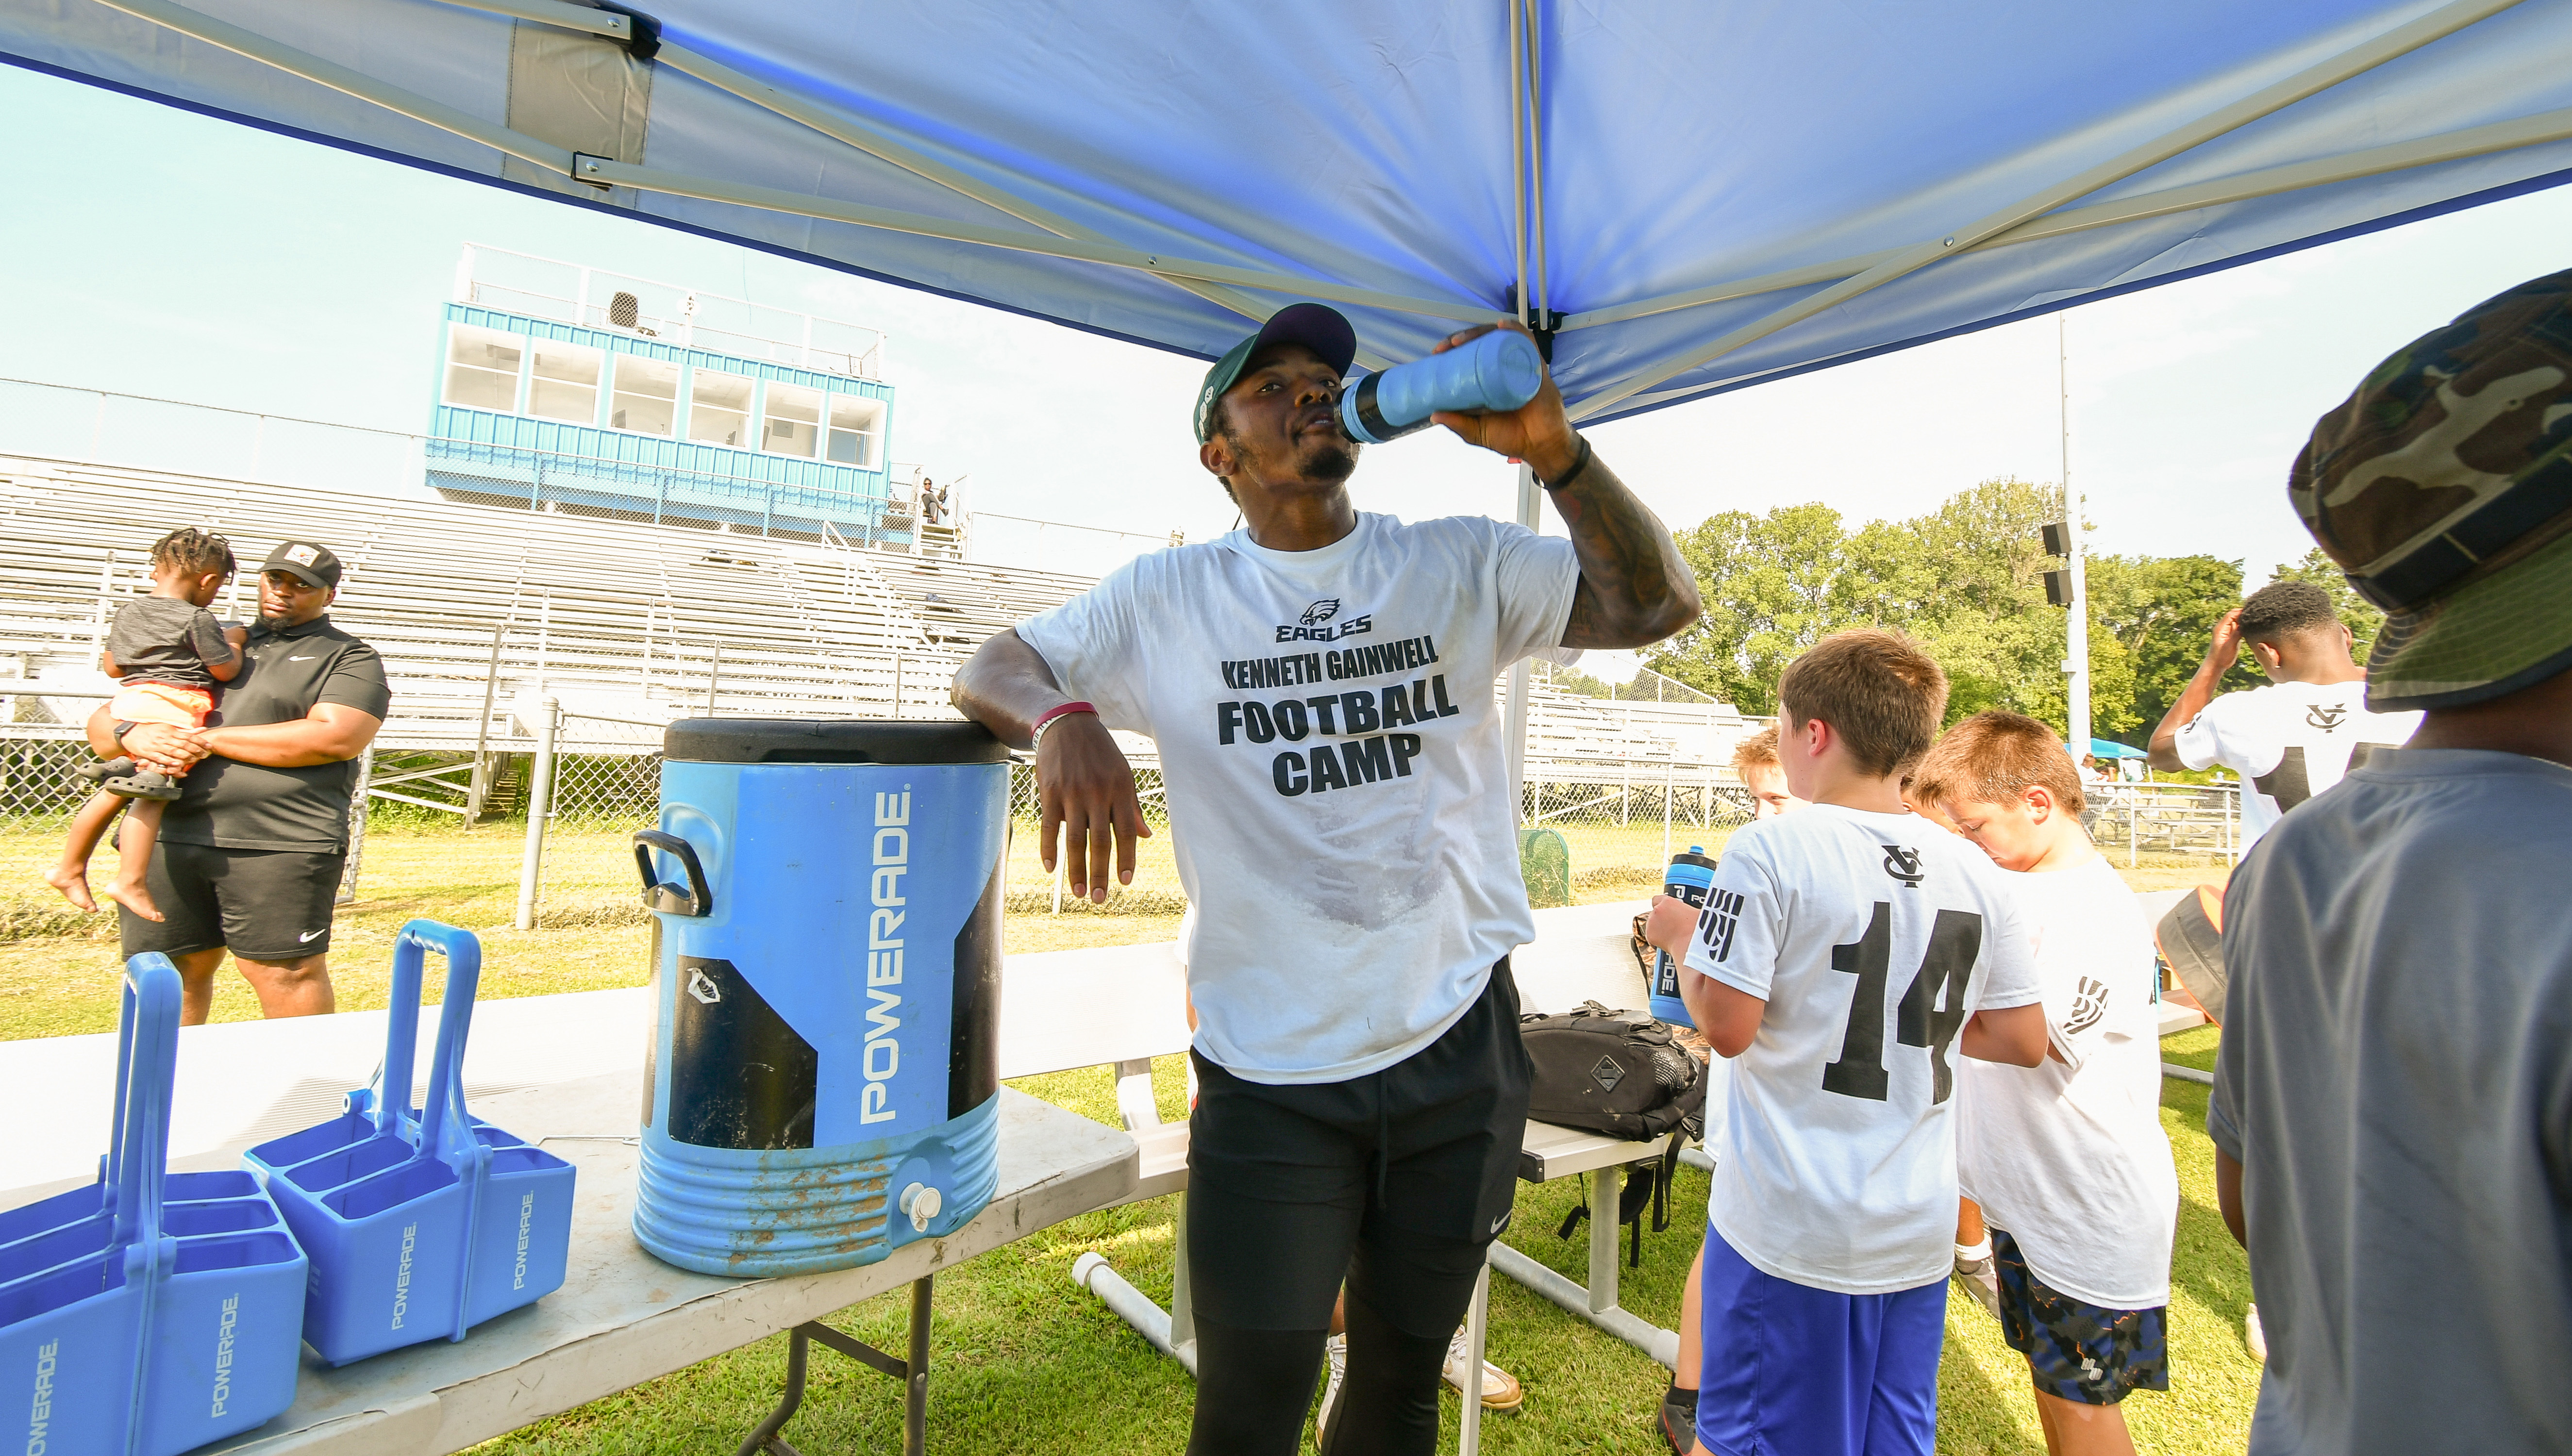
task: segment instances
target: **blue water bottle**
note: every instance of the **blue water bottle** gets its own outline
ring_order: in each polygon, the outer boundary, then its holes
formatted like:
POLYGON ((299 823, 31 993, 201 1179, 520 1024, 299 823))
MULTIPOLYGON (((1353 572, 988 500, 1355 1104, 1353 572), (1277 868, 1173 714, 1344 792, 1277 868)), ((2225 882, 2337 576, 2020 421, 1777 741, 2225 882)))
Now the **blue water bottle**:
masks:
POLYGON ((1546 366, 1535 342, 1529 335, 1508 329, 1495 329, 1461 346, 1362 377, 1342 394, 1341 423, 1353 439, 1377 445, 1428 427, 1433 413, 1443 411, 1505 411, 1518 409, 1536 396, 1543 384, 1546 366))
POLYGON ((1006 747, 972 723, 702 719, 666 728, 659 825, 634 835, 648 906, 654 911, 657 1021, 647 1060, 634 1232, 651 1253, 685 1268, 747 1277, 806 1273, 873 1263, 907 1242, 952 1234, 981 1211, 996 1187, 997 1057, 1002 858, 1009 769, 1006 747))
MULTIPOLYGON (((1706 901, 1718 861, 1703 852, 1702 846, 1691 845, 1686 852, 1674 855, 1666 871, 1661 893, 1680 899, 1701 911, 1706 901)), ((1664 1022, 1693 1029, 1694 1024, 1680 996, 1677 965, 1667 953, 1656 951, 1648 993, 1651 1015, 1664 1022)))

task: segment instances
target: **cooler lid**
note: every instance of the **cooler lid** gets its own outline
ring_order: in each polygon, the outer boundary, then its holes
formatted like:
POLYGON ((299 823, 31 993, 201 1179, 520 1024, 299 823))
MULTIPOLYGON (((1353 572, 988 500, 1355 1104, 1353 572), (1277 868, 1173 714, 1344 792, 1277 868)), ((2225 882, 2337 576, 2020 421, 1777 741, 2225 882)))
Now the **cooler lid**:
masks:
POLYGON ((836 763, 947 764, 996 763, 1008 761, 1009 749, 980 725, 971 722, 748 719, 707 718, 674 722, 665 728, 663 756, 669 760, 741 763, 836 763))

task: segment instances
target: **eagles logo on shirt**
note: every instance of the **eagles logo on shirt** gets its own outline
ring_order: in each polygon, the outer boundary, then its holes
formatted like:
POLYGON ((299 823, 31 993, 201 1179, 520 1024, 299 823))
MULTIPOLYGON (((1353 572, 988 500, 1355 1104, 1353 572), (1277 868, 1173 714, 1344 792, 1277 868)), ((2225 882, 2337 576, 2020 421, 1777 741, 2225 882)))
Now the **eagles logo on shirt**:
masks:
POLYGON ((1340 598, 1317 600, 1300 615, 1299 624, 1308 627, 1316 626, 1328 621, 1339 612, 1341 605, 1340 598))
POLYGON ((1882 844, 1882 848, 1886 851, 1882 866, 1888 874, 1910 888, 1917 888, 1926 875, 1920 868, 1920 854, 1918 850, 1893 844, 1882 844))

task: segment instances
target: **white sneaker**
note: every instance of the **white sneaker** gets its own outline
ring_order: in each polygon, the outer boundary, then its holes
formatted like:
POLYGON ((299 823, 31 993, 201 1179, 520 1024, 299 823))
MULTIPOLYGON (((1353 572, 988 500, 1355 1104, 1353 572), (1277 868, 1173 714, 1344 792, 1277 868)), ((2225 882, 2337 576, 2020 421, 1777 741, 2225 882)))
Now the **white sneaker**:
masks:
POLYGON ((2254 1302, 2247 1307, 2244 1324, 2246 1346, 2254 1360, 2264 1364, 2267 1358, 2267 1349, 2262 1328, 2254 1302))
POLYGON ((1344 1379, 1347 1359, 1347 1339, 1345 1334, 1327 1336, 1325 1344, 1327 1379, 1321 1402, 1315 1413, 1314 1426, 1314 1441, 1317 1449, 1324 1445, 1325 1425, 1344 1379))
MULTIPOLYGON (((1485 1358, 1483 1366, 1482 1406, 1489 1411, 1515 1411, 1523 1404, 1524 1389, 1516 1378, 1485 1358)), ((1470 1369, 1467 1326, 1459 1325, 1452 1338, 1444 1369, 1444 1378, 1461 1392, 1465 1390, 1470 1369)))
POLYGON ((1953 1275, 1981 1305, 1996 1319, 2000 1318, 1999 1290, 1995 1258, 1987 1254, 1979 1259, 1956 1258, 1953 1267, 1953 1275))

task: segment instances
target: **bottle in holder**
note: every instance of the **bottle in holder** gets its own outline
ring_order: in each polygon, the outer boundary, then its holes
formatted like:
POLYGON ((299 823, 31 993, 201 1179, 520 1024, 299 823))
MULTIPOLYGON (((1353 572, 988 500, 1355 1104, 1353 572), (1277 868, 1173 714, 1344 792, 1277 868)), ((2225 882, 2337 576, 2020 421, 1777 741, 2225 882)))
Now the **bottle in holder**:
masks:
MULTIPOLYGON (((1692 845, 1684 852, 1673 856, 1666 871, 1661 893, 1680 899, 1701 911, 1707 899, 1717 859, 1704 853, 1702 846, 1692 845)), ((1666 951, 1656 951, 1648 991, 1650 1013, 1663 1022, 1693 1029, 1693 1022, 1679 994, 1678 966, 1666 951)))
POLYGON ((1342 394, 1341 423, 1352 439, 1378 445, 1427 427, 1434 413, 1442 411, 1506 411, 1521 408, 1541 390, 1545 375, 1544 359, 1532 337, 1512 329, 1495 329, 1455 348, 1361 377, 1342 394))

